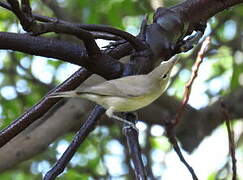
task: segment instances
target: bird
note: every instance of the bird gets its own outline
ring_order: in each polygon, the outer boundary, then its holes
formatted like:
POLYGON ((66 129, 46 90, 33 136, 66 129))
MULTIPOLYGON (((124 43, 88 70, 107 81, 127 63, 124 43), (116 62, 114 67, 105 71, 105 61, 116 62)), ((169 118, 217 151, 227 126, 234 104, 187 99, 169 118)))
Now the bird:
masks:
POLYGON ((70 97, 78 97, 86 99, 96 103, 100 105, 106 109, 105 114, 109 117, 126 123, 130 126, 137 130, 136 126, 133 123, 114 114, 116 112, 132 112, 142 108, 150 104, 162 95, 162 94, 167 88, 170 77, 171 71, 179 59, 177 55, 175 55, 167 61, 163 61, 162 63, 149 73, 144 75, 135 75, 123 77, 107 81, 90 86, 82 86, 77 90, 58 92, 53 93, 49 95, 49 98, 70 97))

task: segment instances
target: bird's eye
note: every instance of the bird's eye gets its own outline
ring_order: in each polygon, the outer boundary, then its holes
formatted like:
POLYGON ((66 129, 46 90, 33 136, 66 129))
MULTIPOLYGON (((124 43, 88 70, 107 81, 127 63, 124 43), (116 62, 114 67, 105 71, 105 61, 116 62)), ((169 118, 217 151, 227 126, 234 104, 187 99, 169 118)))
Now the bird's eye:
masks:
POLYGON ((162 78, 165 79, 167 78, 167 74, 168 73, 164 74, 162 78))

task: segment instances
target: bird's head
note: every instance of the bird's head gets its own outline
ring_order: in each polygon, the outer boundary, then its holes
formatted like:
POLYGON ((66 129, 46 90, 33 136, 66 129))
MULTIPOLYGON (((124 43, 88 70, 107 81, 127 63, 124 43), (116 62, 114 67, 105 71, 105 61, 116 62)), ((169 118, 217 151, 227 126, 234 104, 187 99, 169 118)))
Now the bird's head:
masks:
POLYGON ((178 56, 175 56, 173 57, 167 61, 163 61, 160 66, 160 71, 161 69, 160 77, 158 77, 162 80, 166 80, 170 78, 170 74, 175 64, 178 62, 179 58, 178 56))
POLYGON ((157 67, 151 72, 149 74, 151 77, 152 78, 159 80, 163 82, 166 82, 166 84, 169 80, 171 71, 172 71, 174 65, 178 62, 179 58, 178 56, 173 56, 173 57, 168 60, 169 61, 164 61, 157 67))

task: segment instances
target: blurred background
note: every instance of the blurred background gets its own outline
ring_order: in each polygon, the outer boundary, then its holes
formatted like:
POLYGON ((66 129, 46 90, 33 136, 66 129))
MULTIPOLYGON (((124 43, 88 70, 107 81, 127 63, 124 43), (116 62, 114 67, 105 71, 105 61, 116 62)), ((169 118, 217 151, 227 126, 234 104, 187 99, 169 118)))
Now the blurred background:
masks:
MULTIPOLYGON (((223 11, 208 21, 205 36, 210 34, 212 38, 211 46, 201 67, 190 97, 189 105, 196 110, 200 110, 209 106, 222 97, 233 93, 243 87, 243 25, 242 21, 243 15, 243 6, 239 5, 223 11)), ((10 51, 0 50, 0 111, 1 129, 8 125, 25 111, 37 102, 51 89, 62 82, 80 67, 57 60, 10 51)), ((35 13, 79 23, 110 25, 137 35, 142 18, 145 13, 152 15, 156 8, 160 6, 169 7, 182 2, 177 0, 86 0, 78 1, 56 0, 32 0, 31 5, 35 13)), ((60 180, 87 179, 110 179, 114 180, 133 179, 132 170, 132 165, 129 159, 127 147, 120 127, 112 121, 112 125, 101 124, 89 136, 69 164, 68 169, 59 178, 60 180)), ((187 180, 192 178, 178 158, 164 134, 164 129, 161 125, 138 122, 137 126, 140 131, 140 142, 143 153, 144 162, 149 171, 153 173, 155 178, 166 180, 182 179, 187 180)), ((225 123, 220 123, 209 136, 205 135, 191 153, 183 151, 185 157, 194 169, 200 179, 204 180, 223 179, 231 179, 231 161, 229 156, 228 139, 225 123)), ((43 151, 30 157, 25 161, 8 168, 0 168, 0 179, 27 180, 40 179, 50 168, 67 148, 76 130, 72 129, 52 143, 43 151)), ((181 54, 182 59, 179 65, 174 69, 172 81, 167 91, 167 95, 175 97, 178 102, 182 99, 185 83, 189 80, 193 63, 199 48, 181 54)), ((243 179, 243 128, 242 118, 233 120, 233 125, 236 144, 236 155, 239 179, 243 179)), ((0 8, 0 31, 7 32, 23 32, 14 15, 5 9, 0 8)), ((70 41, 74 40, 69 36, 54 34, 48 34, 47 36, 70 41)), ((103 40, 96 40, 101 47, 110 43, 103 40)))

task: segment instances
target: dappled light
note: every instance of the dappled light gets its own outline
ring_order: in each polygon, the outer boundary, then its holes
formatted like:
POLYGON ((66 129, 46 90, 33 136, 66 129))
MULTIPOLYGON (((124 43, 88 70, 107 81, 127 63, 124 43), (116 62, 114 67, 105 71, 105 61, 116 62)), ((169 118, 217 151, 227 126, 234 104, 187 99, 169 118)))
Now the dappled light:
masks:
POLYGON ((242 36, 243 26, 243 11, 242 0, 208 1, 199 0, 192 3, 188 0, 183 2, 178 0, 106 0, 94 1, 86 0, 78 1, 56 0, 51 1, 39 0, 25 1, 8 0, 0 2, 0 164, 0 179, 28 180, 39 179, 51 180, 96 179, 132 180, 137 179, 190 180, 237 179, 243 179, 243 87, 243 40, 242 36), (172 62, 171 57, 178 58, 170 68, 162 64, 172 62), (116 105, 117 99, 122 99, 123 105, 116 105), (156 68, 161 70, 154 79, 156 68), (63 98, 68 91, 71 98, 63 98), (12 4, 19 2, 22 6, 12 4), (124 80, 125 75, 131 78, 124 80), (113 100, 104 101, 107 97, 113 100), (129 112, 135 109, 135 113, 129 112))

